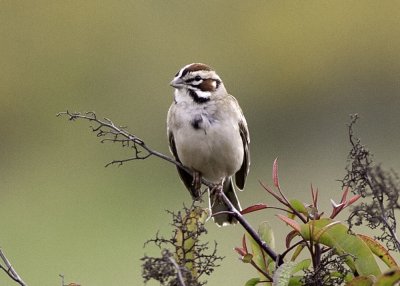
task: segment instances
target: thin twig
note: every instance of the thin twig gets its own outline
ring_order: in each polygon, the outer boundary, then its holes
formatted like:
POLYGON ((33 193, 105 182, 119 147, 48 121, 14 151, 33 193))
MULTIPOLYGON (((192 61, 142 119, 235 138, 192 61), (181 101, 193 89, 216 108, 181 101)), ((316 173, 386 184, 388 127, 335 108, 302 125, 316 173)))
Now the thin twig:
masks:
MULTIPOLYGON (((129 161, 141 159, 145 159, 153 155, 159 158, 171 163, 184 170, 191 175, 192 171, 184 166, 179 162, 170 157, 163 154, 149 147, 143 140, 127 131, 121 127, 116 126, 110 119, 106 118, 103 120, 99 120, 94 112, 88 112, 84 114, 74 113, 67 111, 58 113, 57 116, 67 115, 71 121, 78 119, 85 119, 97 123, 98 126, 92 127, 92 131, 97 133, 97 137, 106 137, 107 140, 102 139, 102 143, 108 141, 122 143, 124 147, 127 146, 131 146, 134 150, 135 155, 131 158, 120 160, 115 160, 107 164, 106 166, 117 164, 121 165, 126 162, 129 161), (139 145, 148 154, 144 155, 140 155, 139 145)), ((283 259, 271 249, 267 243, 261 239, 257 233, 251 226, 241 213, 235 208, 223 192, 222 190, 219 190, 221 196, 228 206, 229 210, 263 250, 275 261, 280 265, 283 263, 283 259)), ((211 189, 221 189, 216 187, 216 185, 202 178, 202 184, 211 189)))
POLYGON ((259 181, 260 185, 271 195, 276 199, 282 204, 289 208, 291 211, 288 212, 295 214, 302 222, 307 223, 307 219, 299 212, 294 208, 286 197, 283 193, 280 188, 278 189, 280 196, 273 191, 272 190, 271 188, 266 185, 261 181, 259 181))
POLYGON ((180 283, 180 286, 186 286, 182 273, 180 267, 175 260, 171 257, 169 257, 170 262, 173 264, 177 271, 178 278, 180 283))
MULTIPOLYGON (((107 137, 101 140, 102 143, 108 142, 119 143, 123 144, 123 147, 130 147, 134 149, 134 156, 128 159, 114 160, 106 164, 106 167, 116 164, 117 165, 121 165, 129 161, 138 160, 143 160, 148 158, 151 156, 155 156, 175 165, 192 175, 191 171, 179 162, 168 156, 149 147, 143 140, 127 131, 122 127, 115 125, 110 119, 106 118, 99 120, 94 112, 87 112, 83 114, 66 111, 58 113, 57 117, 68 115, 70 121, 74 121, 78 119, 82 119, 97 123, 98 126, 94 127, 92 125, 92 131, 96 133, 98 137, 107 137), (147 154, 145 155, 141 155, 143 149, 147 154), (138 146, 142 148, 141 151, 138 146)), ((212 187, 215 185, 202 178, 202 184, 208 187, 212 187)))
POLYGON ((272 282, 273 280, 273 279, 267 272, 262 269, 252 260, 251 259, 250 263, 253 267, 268 279, 269 280, 264 282, 272 282))
POLYGON ((3 252, 1 248, 0 251, 0 257, 3 262, 4 262, 5 266, 4 267, 1 263, 0 266, 0 267, 9 277, 22 286, 28 286, 18 274, 9 261, 3 252))
POLYGON ((354 192, 365 197, 370 197, 372 201, 353 208, 353 212, 348 220, 351 227, 353 225, 352 221, 355 216, 358 221, 366 220, 370 228, 374 229, 379 227, 383 233, 377 238, 385 242, 390 249, 400 251, 400 240, 396 232, 396 220, 395 213, 400 207, 398 204, 399 193, 399 187, 396 181, 392 181, 391 173, 383 171, 379 166, 373 165, 372 155, 366 147, 361 144, 360 138, 356 137, 354 133, 354 126, 359 117, 356 113, 351 116, 351 121, 348 125, 348 133, 351 149, 348 157, 351 163, 346 167, 347 173, 342 182, 343 186, 351 186, 354 192))
POLYGON ((283 259, 271 249, 267 243, 261 239, 257 232, 253 229, 249 223, 240 212, 233 205, 227 197, 223 191, 222 188, 216 188, 215 192, 216 191, 219 192, 218 194, 223 200, 228 207, 231 213, 249 234, 264 251, 270 256, 272 260, 277 261, 278 266, 282 264, 283 263, 283 259))

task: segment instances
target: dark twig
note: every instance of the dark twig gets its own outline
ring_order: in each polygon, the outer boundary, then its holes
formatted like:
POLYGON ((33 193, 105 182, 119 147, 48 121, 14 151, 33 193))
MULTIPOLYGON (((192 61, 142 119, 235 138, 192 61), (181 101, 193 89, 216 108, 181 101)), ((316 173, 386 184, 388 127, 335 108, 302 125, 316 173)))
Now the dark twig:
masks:
MULTIPOLYGON (((78 119, 82 119, 94 122, 98 125, 92 128, 92 131, 96 133, 98 137, 106 137, 100 142, 106 142, 108 141, 122 143, 124 147, 129 146, 134 149, 134 156, 131 158, 120 160, 115 160, 107 164, 106 166, 113 164, 117 164, 121 165, 126 162, 129 161, 141 159, 146 159, 153 155, 157 157, 173 164, 184 170, 190 174, 193 172, 172 158, 152 149, 141 139, 125 130, 124 128, 116 126, 110 119, 104 118, 104 120, 99 120, 94 112, 87 112, 83 114, 66 111, 58 113, 57 116, 68 116, 70 121, 74 121, 78 119), (141 155, 141 151, 139 147, 148 154, 144 155, 141 155)), ((221 198, 227 203, 232 213, 238 221, 261 247, 273 260, 278 262, 278 266, 283 263, 283 259, 270 248, 266 242, 262 240, 255 230, 251 226, 241 213, 236 209, 222 191, 220 191, 221 198)), ((216 186, 214 184, 202 178, 202 184, 203 184, 213 190, 216 186)))
POLYGON ((169 256, 169 261, 173 264, 176 269, 178 278, 180 285, 181 286, 186 286, 181 270, 181 268, 177 263, 174 258, 170 257, 169 256))
POLYGON ((376 238, 385 242, 389 249, 400 251, 400 240, 397 235, 396 228, 397 223, 395 214, 400 208, 399 202, 400 194, 400 181, 397 175, 394 171, 386 171, 379 165, 373 164, 372 155, 365 146, 361 144, 361 140, 354 135, 354 126, 359 117, 356 113, 355 115, 351 115, 351 121, 348 127, 349 140, 351 145, 351 149, 348 156, 349 164, 346 168, 347 173, 342 181, 343 187, 350 187, 354 193, 358 194, 364 197, 364 201, 361 205, 354 206, 348 221, 350 228, 354 225, 361 225, 364 220, 371 229, 381 228, 382 234, 376 238))
MULTIPOLYGON (((99 142, 103 143, 108 142, 117 143, 121 143, 123 147, 131 147, 134 151, 134 156, 130 158, 118 160, 114 160, 106 164, 106 167, 112 165, 121 165, 127 162, 135 160, 143 160, 153 156, 155 156, 175 165, 191 174, 191 171, 179 162, 168 156, 151 148, 141 139, 125 130, 125 127, 115 125, 110 119, 106 118, 102 120, 97 118, 96 114, 93 112, 87 112, 83 114, 75 112, 59 112, 56 117, 64 116, 68 116, 70 121, 81 119, 96 123, 98 125, 91 127, 92 131, 96 133, 97 137, 105 137, 99 142), (141 154, 146 151, 146 154, 141 154)), ((214 185, 206 180, 202 179, 203 184, 209 187, 213 187, 214 185)))
POLYGON ((264 282, 272 282, 273 280, 272 276, 270 276, 267 272, 262 269, 252 260, 251 259, 250 263, 254 268, 268 279, 269 280, 264 282))
POLYGON ((13 280, 22 286, 28 286, 18 274, 13 267, 3 252, 1 248, 0 250, 0 257, 4 264, 3 266, 0 262, 0 269, 1 269, 13 280))
POLYGON ((249 223, 240 212, 233 205, 227 197, 221 188, 216 188, 216 191, 219 192, 219 196, 221 197, 228 207, 231 213, 243 227, 256 242, 271 258, 272 260, 277 261, 278 266, 282 264, 283 263, 283 259, 271 249, 267 243, 261 239, 257 232, 253 229, 249 223))

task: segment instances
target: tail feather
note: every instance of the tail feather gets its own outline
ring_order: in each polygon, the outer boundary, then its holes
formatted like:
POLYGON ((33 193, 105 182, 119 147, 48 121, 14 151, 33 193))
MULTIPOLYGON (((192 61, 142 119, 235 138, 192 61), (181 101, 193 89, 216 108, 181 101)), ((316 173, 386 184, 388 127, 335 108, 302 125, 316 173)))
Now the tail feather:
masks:
MULTIPOLYGON (((240 211, 241 209, 240 204, 236 195, 233 184, 232 178, 227 178, 224 183, 223 188, 224 193, 236 209, 240 211)), ((214 193, 210 193, 210 207, 212 211, 212 215, 222 211, 229 211, 229 208, 227 204, 214 193)), ((228 214, 220 214, 213 217, 215 223, 220 226, 237 223, 237 220, 232 215, 228 214)))

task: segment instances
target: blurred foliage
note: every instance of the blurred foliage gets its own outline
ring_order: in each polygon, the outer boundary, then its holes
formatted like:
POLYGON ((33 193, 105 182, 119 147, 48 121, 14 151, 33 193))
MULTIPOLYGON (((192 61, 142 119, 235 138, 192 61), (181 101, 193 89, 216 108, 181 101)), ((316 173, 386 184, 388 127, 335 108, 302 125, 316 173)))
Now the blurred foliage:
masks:
POLYGON ((146 284, 150 280, 157 280, 161 286, 189 285, 194 286, 201 286, 207 284, 205 277, 209 276, 214 272, 215 268, 219 267, 223 258, 217 255, 217 242, 212 246, 209 241, 203 242, 200 240, 208 233, 204 223, 210 218, 209 210, 198 206, 194 201, 190 207, 185 207, 177 212, 169 212, 172 218, 173 235, 166 238, 158 233, 155 238, 148 240, 145 245, 157 246, 161 253, 161 257, 150 257, 146 256, 140 259, 143 261, 142 270, 142 276, 146 284))
MULTIPOLYGON (((400 73, 400 3, 395 1, 295 1, 108 1, 18 1, 2 0, 0 4, 0 135, 0 218, 0 243, 28 285, 55 285, 60 272, 82 285, 131 285, 140 282, 140 259, 144 252, 142 245, 157 229, 165 229, 168 222, 163 209, 173 210, 190 199, 173 168, 157 160, 131 163, 120 168, 102 168, 108 161, 129 156, 115 146, 98 144, 82 123, 77 127, 55 117, 58 111, 94 111, 125 126, 159 151, 168 152, 165 128, 166 113, 172 98, 172 90, 167 84, 182 65, 196 61, 212 65, 222 77, 229 91, 238 98, 248 120, 252 143, 252 165, 247 190, 240 195, 243 206, 266 201, 257 179, 270 177, 270 164, 276 156, 286 168, 281 174, 287 189, 306 190, 311 181, 328 197, 341 189, 336 179, 343 177, 348 147, 345 124, 349 113, 358 112, 362 118, 359 131, 379 161, 399 171, 400 73)), ((219 229, 209 225, 209 236, 219 242, 221 255, 228 257, 209 281, 210 285, 226 284, 241 285, 246 281, 237 281, 247 269, 238 269, 236 259, 231 256, 233 246, 240 236, 234 228, 219 229), (235 275, 229 270, 235 266, 235 275)), ((292 196, 302 198, 299 191, 292 196)), ((255 214, 254 221, 261 221, 255 214)))

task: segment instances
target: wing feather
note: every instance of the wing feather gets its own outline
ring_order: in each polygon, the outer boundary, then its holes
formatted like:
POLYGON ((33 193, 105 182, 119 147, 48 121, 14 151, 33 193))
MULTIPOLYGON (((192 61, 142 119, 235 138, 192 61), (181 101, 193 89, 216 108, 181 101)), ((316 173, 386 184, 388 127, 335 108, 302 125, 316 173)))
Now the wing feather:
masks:
POLYGON ((244 153, 243 160, 241 167, 236 173, 235 176, 235 182, 237 186, 240 190, 243 190, 245 183, 249 170, 250 163, 250 159, 249 142, 250 144, 249 134, 246 121, 242 119, 239 123, 239 129, 242 140, 244 153))
MULTIPOLYGON (((199 200, 200 196, 199 190, 196 190, 193 185, 193 179, 192 175, 188 173, 184 170, 177 166, 177 170, 181 180, 189 191, 191 195, 194 200, 199 200)), ((172 131, 168 133, 169 140, 169 144, 171 152, 175 158, 175 160, 181 163, 181 162, 178 155, 174 138, 172 131)))

